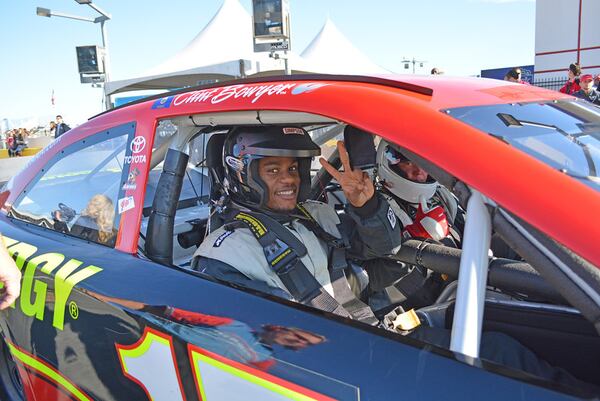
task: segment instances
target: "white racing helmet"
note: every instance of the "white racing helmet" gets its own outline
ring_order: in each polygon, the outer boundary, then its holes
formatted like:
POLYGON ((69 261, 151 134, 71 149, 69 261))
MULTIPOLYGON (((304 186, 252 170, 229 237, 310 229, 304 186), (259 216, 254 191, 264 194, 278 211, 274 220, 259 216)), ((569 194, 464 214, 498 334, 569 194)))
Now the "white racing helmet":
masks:
POLYGON ((422 198, 427 201, 435 194, 438 184, 430 175, 425 183, 421 183, 409 180, 397 165, 400 162, 410 160, 401 153, 396 145, 390 143, 382 138, 377 149, 377 174, 380 180, 384 181, 384 186, 393 194, 399 198, 410 203, 418 204, 422 198))

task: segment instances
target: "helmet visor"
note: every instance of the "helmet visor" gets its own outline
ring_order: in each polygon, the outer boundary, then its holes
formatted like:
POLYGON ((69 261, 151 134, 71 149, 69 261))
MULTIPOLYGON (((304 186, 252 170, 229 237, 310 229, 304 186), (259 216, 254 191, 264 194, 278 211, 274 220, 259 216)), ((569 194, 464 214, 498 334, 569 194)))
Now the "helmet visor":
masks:
POLYGON ((387 144, 385 151, 385 156, 390 166, 396 165, 397 164, 403 161, 407 161, 408 159, 398 151, 392 147, 388 145, 387 144))

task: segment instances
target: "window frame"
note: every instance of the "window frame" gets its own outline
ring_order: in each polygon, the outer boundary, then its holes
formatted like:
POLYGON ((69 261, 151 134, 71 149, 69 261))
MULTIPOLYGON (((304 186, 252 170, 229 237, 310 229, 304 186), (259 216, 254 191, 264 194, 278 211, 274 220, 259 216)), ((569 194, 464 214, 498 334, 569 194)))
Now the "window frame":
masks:
MULTIPOLYGON (((45 175, 56 163, 82 149, 99 144, 107 140, 114 139, 125 135, 126 139, 125 157, 132 155, 131 143, 136 134, 137 123, 132 121, 97 132, 67 146, 54 154, 47 162, 32 178, 14 200, 13 205, 18 205, 23 199, 40 181, 45 175)), ((127 179, 129 170, 124 163, 121 173, 115 205, 115 219, 113 225, 117 230, 117 238, 120 232, 121 214, 117 213, 118 204, 118 200, 124 197, 125 192, 123 185, 127 179)), ((8 217, 25 224, 39 227, 52 232, 64 235, 84 241, 92 242, 83 238, 67 233, 61 233, 42 224, 35 224, 20 218, 11 212, 8 217)), ((96 242, 91 243, 110 248, 115 248, 116 242, 109 245, 96 242)), ((96 171, 95 167, 92 171, 92 173, 96 171)))

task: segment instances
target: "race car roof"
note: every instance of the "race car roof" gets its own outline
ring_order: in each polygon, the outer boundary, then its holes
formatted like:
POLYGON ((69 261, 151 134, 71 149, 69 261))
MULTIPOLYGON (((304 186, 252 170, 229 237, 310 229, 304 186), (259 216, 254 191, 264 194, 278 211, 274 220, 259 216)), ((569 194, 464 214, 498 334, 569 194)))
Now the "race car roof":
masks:
POLYGON ((133 105, 159 99, 167 95, 174 95, 206 89, 235 85, 293 81, 298 82, 306 81, 348 82, 375 84, 400 89, 430 97, 427 102, 430 107, 440 110, 450 108, 483 105, 565 99, 571 97, 562 93, 524 84, 517 84, 505 81, 483 78, 440 76, 396 75, 362 76, 348 75, 302 74, 301 75, 273 76, 233 80, 186 88, 141 99, 101 113, 91 119, 118 109, 129 107, 133 105), (462 96, 455 96, 458 92, 462 96))

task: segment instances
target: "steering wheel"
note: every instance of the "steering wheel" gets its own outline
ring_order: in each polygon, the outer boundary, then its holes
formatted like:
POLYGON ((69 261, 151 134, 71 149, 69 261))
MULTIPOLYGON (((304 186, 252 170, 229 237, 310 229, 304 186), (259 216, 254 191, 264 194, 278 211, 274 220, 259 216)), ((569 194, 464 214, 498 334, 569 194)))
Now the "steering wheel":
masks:
POLYGON ((62 202, 58 204, 58 209, 52 212, 53 219, 60 221, 64 223, 68 223, 72 221, 75 217, 77 215, 76 211, 62 202))

